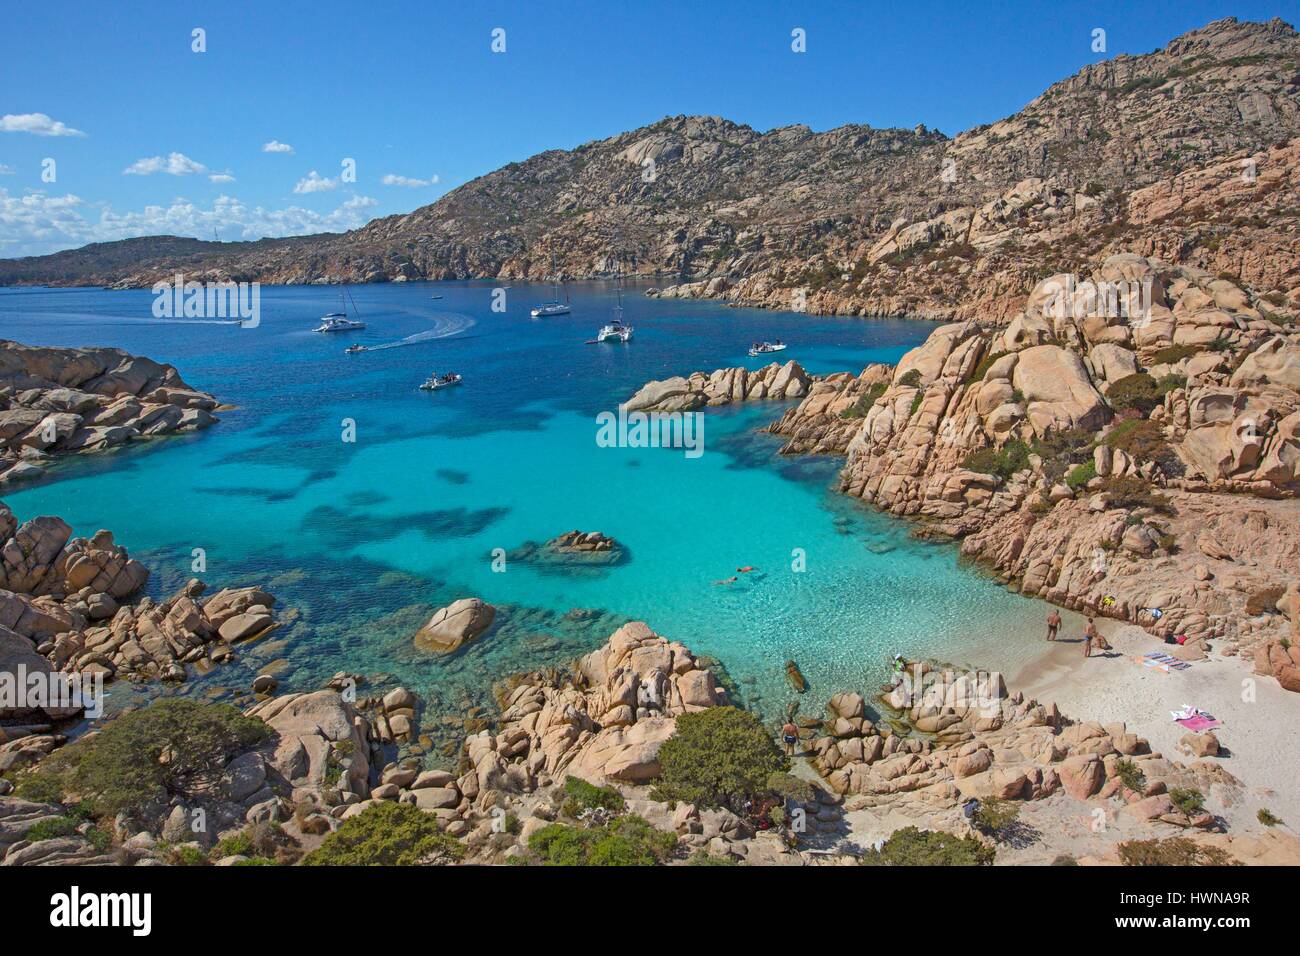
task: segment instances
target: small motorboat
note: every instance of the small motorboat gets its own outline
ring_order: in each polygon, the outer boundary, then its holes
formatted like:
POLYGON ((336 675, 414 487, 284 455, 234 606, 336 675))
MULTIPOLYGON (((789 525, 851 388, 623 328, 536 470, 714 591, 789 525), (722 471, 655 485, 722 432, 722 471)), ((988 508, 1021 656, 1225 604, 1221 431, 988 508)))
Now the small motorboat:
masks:
POLYGON ((779 339, 772 342, 766 342, 754 343, 748 351, 749 356, 753 357, 757 357, 761 355, 783 351, 788 347, 779 339))
POLYGON ((353 344, 345 349, 345 354, 354 354, 367 351, 367 347, 361 344, 353 344))
POLYGON ((433 294, 435 295, 431 295, 431 299, 438 300, 443 298, 443 296, 438 294, 433 294))
POLYGON ((423 383, 418 388, 422 390, 434 391, 459 385, 462 381, 462 376, 457 373, 447 373, 440 376, 435 372, 423 383))
POLYGON ((629 342, 633 332, 633 327, 623 324, 620 319, 616 318, 601 329, 595 342, 601 343, 611 340, 616 340, 623 343, 629 342))

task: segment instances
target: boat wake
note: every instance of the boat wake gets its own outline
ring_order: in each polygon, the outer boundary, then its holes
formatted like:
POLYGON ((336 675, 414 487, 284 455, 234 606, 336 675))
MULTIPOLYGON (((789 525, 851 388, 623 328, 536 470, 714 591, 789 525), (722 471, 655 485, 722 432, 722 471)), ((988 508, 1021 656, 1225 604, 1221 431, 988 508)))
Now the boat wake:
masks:
POLYGON ((476 320, 466 315, 449 313, 437 316, 432 319, 433 327, 396 341, 367 346, 366 351, 376 351, 416 345, 457 335, 467 330, 476 324, 476 320))

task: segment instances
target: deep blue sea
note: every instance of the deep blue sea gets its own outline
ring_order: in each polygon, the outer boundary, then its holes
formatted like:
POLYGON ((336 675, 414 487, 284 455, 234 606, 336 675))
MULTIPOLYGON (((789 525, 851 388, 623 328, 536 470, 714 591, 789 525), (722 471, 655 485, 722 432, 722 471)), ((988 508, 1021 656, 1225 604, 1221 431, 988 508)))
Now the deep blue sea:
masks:
MULTIPOLYGON (((264 641, 241 648, 240 661, 188 682, 180 692, 218 697, 269 667, 288 689, 312 689, 338 670, 367 674, 379 686, 400 681, 427 698, 426 725, 489 702, 492 682, 513 672, 562 663, 603 643, 617 624, 632 618, 721 661, 747 704, 776 720, 792 697, 783 664, 795 659, 812 686, 800 706, 811 713, 836 691, 875 684, 894 652, 983 664, 1010 661, 1037 644, 1045 606, 1013 595, 958 559, 956 547, 912 541, 907 526, 833 492, 838 459, 781 459, 778 440, 759 431, 784 411, 780 402, 707 411, 704 455, 689 459, 681 450, 598 447, 596 419, 652 379, 727 366, 766 364, 745 355, 751 341, 780 337, 809 372, 858 371, 868 362, 895 362, 935 327, 927 322, 826 318, 626 295, 626 318, 636 331, 629 344, 584 345, 610 316, 612 288, 601 283, 571 284, 572 315, 533 320, 528 308, 550 297, 546 286, 508 287, 504 314, 491 310, 493 282, 444 282, 352 287, 365 331, 329 335, 310 332, 322 314, 339 309, 339 290, 326 287, 262 287, 259 327, 169 323, 153 318, 150 291, 0 289, 0 336, 31 344, 114 346, 175 364, 188 382, 237 407, 208 431, 65 461, 47 480, 4 496, 19 518, 60 514, 82 535, 104 527, 153 569, 150 592, 166 596, 191 576, 194 549, 203 549, 210 588, 258 582, 277 594, 285 626, 264 641), (560 572, 514 561, 494 572, 491 554, 573 529, 600 530, 626 545, 631 560, 610 568, 560 572), (434 607, 473 594, 500 607, 502 624, 489 636, 450 658, 433 658, 413 648, 410 637, 434 607), (460 371, 464 385, 432 394, 416 388, 433 371, 460 371), (715 584, 746 564, 760 569, 727 586, 715 584), (795 548, 806 554, 806 571, 792 571, 795 548), (343 353, 353 341, 374 349, 358 356, 343 353), (355 442, 344 442, 344 419, 355 421, 355 442)), ((114 691, 120 703, 144 692, 124 686, 114 691)))

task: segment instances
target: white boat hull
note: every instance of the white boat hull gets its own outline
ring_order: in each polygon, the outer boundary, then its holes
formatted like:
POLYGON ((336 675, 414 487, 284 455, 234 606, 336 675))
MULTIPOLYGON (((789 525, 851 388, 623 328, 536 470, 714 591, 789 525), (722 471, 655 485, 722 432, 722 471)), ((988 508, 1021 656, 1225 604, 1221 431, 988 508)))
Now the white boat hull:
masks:
POLYGON ((531 311, 531 316, 536 318, 570 314, 572 309, 567 305, 559 304, 535 307, 531 311))

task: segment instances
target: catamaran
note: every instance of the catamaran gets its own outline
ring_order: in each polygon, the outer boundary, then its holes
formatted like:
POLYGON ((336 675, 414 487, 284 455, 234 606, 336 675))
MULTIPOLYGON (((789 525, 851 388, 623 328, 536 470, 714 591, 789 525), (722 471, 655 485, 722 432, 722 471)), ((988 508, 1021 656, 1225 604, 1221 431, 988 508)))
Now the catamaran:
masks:
POLYGON ((600 343, 613 339, 625 343, 629 341, 633 331, 632 327, 626 325, 618 318, 614 318, 611 322, 603 327, 598 334, 596 341, 600 343))
POLYGON ((560 300, 561 284, 559 275, 555 268, 554 258, 552 263, 553 275, 553 300, 539 305, 531 309, 531 317, 537 318, 568 314, 572 311, 568 302, 560 300))
POLYGON ((312 331, 317 332, 332 332, 358 330, 366 327, 364 322, 355 319, 349 318, 347 312, 348 302, 351 301, 353 312, 360 314, 349 292, 345 289, 340 294, 343 311, 329 314, 322 317, 320 325, 312 331))
POLYGON ((458 385, 462 383, 462 375, 452 372, 440 376, 434 371, 426 381, 419 386, 419 389, 424 390, 434 391, 458 385))
POLYGON ((749 356, 754 357, 775 352, 783 351, 788 347, 779 339, 772 342, 768 342, 754 343, 748 351, 749 356))
POLYGON ((611 321, 601 329, 595 341, 600 344, 613 338, 624 343, 629 341, 633 332, 633 328, 623 323, 622 284, 621 273, 616 278, 616 300, 611 321))

